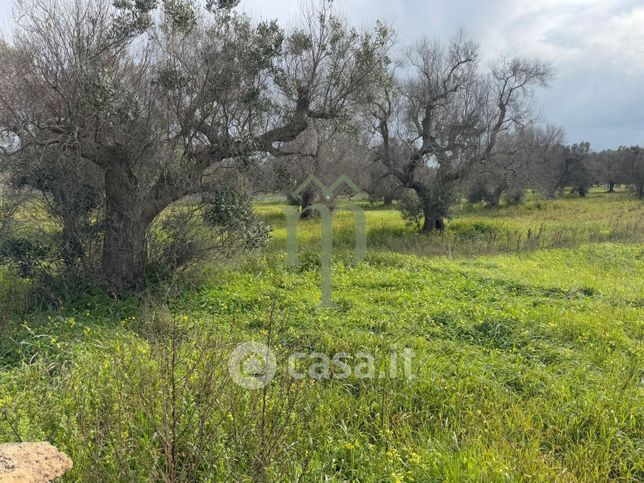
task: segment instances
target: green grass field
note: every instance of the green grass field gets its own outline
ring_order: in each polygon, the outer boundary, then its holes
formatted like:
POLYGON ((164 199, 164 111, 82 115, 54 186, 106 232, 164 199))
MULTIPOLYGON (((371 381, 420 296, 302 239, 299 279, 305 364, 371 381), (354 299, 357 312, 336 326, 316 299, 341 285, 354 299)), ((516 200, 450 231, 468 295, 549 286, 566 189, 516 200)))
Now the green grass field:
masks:
POLYGON ((361 264, 353 263, 353 221, 350 212, 337 212, 334 228, 333 308, 320 308, 319 221, 300 222, 300 266, 286 268, 283 206, 278 202, 259 202, 258 211, 275 230, 268 251, 221 266, 198 267, 183 277, 180 290, 117 302, 99 294, 89 295, 57 311, 19 313, 24 286, 5 271, 2 282, 3 317, 0 350, 0 441, 48 440, 73 457, 69 481, 141 481, 164 478, 169 481, 379 481, 643 481, 644 472, 644 205, 625 193, 609 195, 595 191, 586 199, 528 200, 525 204, 491 211, 475 206, 461 206, 443 235, 420 236, 404 224, 398 212, 359 202, 367 210, 368 254, 361 264), (289 378, 286 358, 296 352, 347 353, 355 370, 362 351, 374 355, 375 378, 289 378), (277 377, 264 390, 252 391, 237 386, 229 378, 226 359, 237 343, 250 340, 269 344, 277 356, 277 377), (391 350, 412 350, 411 367, 392 368, 391 350))

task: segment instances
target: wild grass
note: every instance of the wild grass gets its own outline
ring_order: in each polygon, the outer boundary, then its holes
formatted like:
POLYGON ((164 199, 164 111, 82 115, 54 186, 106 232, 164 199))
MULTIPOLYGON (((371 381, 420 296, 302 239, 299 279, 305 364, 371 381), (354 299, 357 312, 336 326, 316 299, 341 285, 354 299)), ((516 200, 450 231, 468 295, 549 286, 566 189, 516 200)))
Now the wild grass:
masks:
POLYGON ((8 315, 0 347, 0 441, 47 439, 71 455, 75 464, 69 481, 254 481, 640 481, 644 479, 643 434, 644 249, 642 243, 642 204, 623 196, 592 193, 588 199, 528 200, 527 205, 491 211, 471 206, 460 207, 444 236, 421 237, 405 226, 395 210, 367 210, 369 253, 359 266, 352 261, 353 219, 340 211, 334 225, 333 308, 320 308, 319 223, 315 220, 300 222, 300 266, 284 266, 285 233, 280 203, 260 204, 258 209, 275 230, 269 250, 227 267, 213 266, 200 269, 200 284, 163 299, 113 301, 99 294, 58 311, 8 315), (290 379, 286 373, 286 357, 295 352, 348 353, 369 352, 375 355, 378 372, 386 368, 391 347, 412 349, 412 378, 290 379), (278 376, 265 391, 249 391, 231 383, 227 370, 228 353, 239 341, 268 341, 278 358, 278 376))
MULTIPOLYGON (((487 209, 480 205, 463 204, 456 209, 452 220, 448 221, 446 232, 442 235, 437 233, 427 236, 416 233, 415 227, 406 226, 396 209, 387 209, 359 200, 353 202, 366 210, 369 250, 374 251, 383 250, 422 256, 472 257, 477 255, 520 252, 537 249, 573 247, 585 243, 617 242, 640 243, 644 241, 644 205, 629 193, 604 193, 594 190, 588 197, 544 200, 532 194, 524 204, 517 206, 504 206, 499 209, 487 209)), ((274 202, 258 205, 258 210, 273 228, 273 248, 277 252, 285 247, 286 233, 284 211, 285 206, 274 202)), ((350 202, 342 202, 334 215, 334 244, 340 250, 352 247, 354 243, 354 221, 352 213, 344 208, 350 202)), ((301 244, 312 249, 318 246, 320 237, 319 222, 315 219, 301 221, 299 239, 301 244)))

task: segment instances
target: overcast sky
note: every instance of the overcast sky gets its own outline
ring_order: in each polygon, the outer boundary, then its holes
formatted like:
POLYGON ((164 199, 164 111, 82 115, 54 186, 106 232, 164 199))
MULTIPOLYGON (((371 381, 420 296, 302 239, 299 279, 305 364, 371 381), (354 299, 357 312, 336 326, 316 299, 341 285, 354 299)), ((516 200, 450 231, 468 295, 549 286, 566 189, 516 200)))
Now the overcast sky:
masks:
MULTIPOLYGON (((397 30, 401 44, 410 43, 421 36, 445 38, 459 28, 463 28, 480 43, 484 57, 490 59, 497 55, 514 55, 537 56, 550 60, 555 68, 557 76, 548 90, 540 92, 538 100, 544 120, 562 126, 566 132, 568 142, 588 141, 597 149, 644 143, 644 0, 357 0, 336 0, 337 5, 353 23, 362 26, 369 26, 377 19, 383 19, 397 30)), ((254 17, 279 18, 283 24, 293 23, 297 17, 301 0, 242 0, 242 8, 254 17)), ((11 0, 0 0, 0 25, 6 33, 10 25, 11 0)))

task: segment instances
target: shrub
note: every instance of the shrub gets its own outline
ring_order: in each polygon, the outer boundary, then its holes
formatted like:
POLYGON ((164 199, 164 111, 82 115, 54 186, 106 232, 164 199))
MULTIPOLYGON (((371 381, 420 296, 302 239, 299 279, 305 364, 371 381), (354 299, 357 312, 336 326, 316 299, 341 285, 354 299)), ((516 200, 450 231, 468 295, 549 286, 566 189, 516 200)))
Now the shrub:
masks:
POLYGON ((213 226, 232 228, 241 226, 252 221, 254 216, 253 214, 252 201, 249 195, 241 189, 231 186, 224 186, 216 189, 204 196, 204 219, 208 225, 213 226))
POLYGON ((200 203, 183 205, 164 215, 153 229, 150 239, 149 248, 150 265, 148 273, 159 279, 167 278, 171 273, 201 261, 227 259, 243 250, 255 250, 265 247, 270 234, 270 228, 257 217, 253 209, 251 197, 241 189, 227 185, 210 192, 200 203))
POLYGON ((511 188, 505 195, 505 200, 508 205, 516 205, 521 204, 523 200, 525 195, 525 190, 521 188, 511 188))
POLYGON ((0 255, 4 260, 9 262, 15 266, 19 274, 23 277, 34 277, 41 269, 41 262, 46 257, 48 250, 41 244, 24 237, 10 237, 3 241, 0 251, 0 255))
POLYGON ((270 234, 270 227, 257 217, 253 208, 251 196, 240 188, 232 186, 225 186, 208 194, 204 199, 204 211, 203 218, 206 224, 216 230, 220 236, 226 235, 231 236, 236 235, 242 248, 250 250, 262 248, 266 245, 270 234))
POLYGON ((423 218, 423 213, 421 200, 413 190, 405 190, 405 191, 400 200, 399 208, 406 224, 420 230, 423 218))
POLYGON ((487 202, 492 198, 492 194, 483 182, 478 182, 470 186, 466 194, 468 202, 474 203, 487 202))

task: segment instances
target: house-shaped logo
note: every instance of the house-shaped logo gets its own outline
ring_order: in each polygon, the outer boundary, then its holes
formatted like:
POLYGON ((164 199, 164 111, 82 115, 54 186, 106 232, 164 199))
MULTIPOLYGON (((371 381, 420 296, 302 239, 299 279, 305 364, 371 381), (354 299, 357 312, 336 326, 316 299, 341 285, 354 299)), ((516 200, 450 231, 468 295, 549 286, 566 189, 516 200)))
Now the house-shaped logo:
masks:
MULTIPOLYGON (((332 307, 332 276, 333 216, 335 212, 348 210, 354 214, 355 222, 355 262, 360 263, 366 256, 367 241, 366 218, 364 210, 355 204, 342 204, 332 210, 327 204, 317 203, 303 209, 319 213, 321 229, 320 255, 321 285, 321 307, 332 307)), ((317 187, 327 201, 332 199, 337 190, 343 185, 347 185, 354 195, 359 194, 362 190, 345 175, 340 176, 329 188, 317 176, 311 175, 293 192, 293 197, 298 197, 307 189, 313 185, 317 187)), ((287 265, 294 266, 299 265, 298 254, 297 228, 301 213, 296 207, 288 207, 286 211, 287 225, 287 265)))

